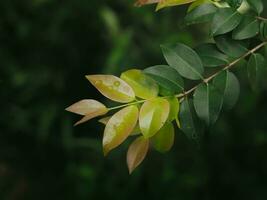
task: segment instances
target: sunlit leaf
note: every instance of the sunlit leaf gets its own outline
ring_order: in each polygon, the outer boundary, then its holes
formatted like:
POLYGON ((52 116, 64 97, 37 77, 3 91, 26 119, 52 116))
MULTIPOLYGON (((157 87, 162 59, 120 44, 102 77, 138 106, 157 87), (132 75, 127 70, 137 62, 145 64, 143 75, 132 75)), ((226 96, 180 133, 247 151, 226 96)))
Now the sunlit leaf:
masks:
POLYGON ((104 155, 107 155, 110 151, 118 146, 131 134, 135 127, 137 123, 138 117, 138 110, 137 106, 129 106, 125 108, 124 108, 118 112, 113 115, 108 122, 106 126, 104 131, 103 144, 104 155))
POLYGON ((79 125, 88 121, 96 117, 104 115, 108 112, 108 109, 107 108, 104 108, 97 110, 93 112, 86 114, 82 119, 75 123, 75 126, 79 125))
POLYGON ((141 70, 133 69, 131 70, 129 70, 121 74, 121 79, 123 80, 131 86, 134 91, 136 96, 143 99, 148 99, 153 98, 157 96, 159 91, 159 88, 156 82, 152 79, 143 73, 142 72, 141 70))
POLYGON ((174 128, 172 123, 167 122, 155 135, 156 136, 153 136, 151 140, 152 140, 153 145, 156 150, 163 153, 169 151, 173 145, 174 144, 174 140, 175 134, 174 128))
POLYGON ((169 103, 166 99, 160 98, 156 98, 147 101, 143 104, 140 111, 139 120, 139 124, 141 131, 145 138, 147 138, 151 137, 157 133, 159 131, 166 121, 169 115, 170 107, 169 103))
POLYGON ((127 153, 127 163, 130 175, 139 165, 140 165, 146 156, 149 148, 149 140, 144 138, 143 136, 139 137, 130 145, 130 146, 127 153))
POLYGON ((133 90, 126 82, 119 78, 115 76, 111 75, 87 75, 86 77, 91 83, 93 85, 98 89, 101 94, 110 99, 117 102, 125 103, 133 101, 135 98, 135 94, 133 90))
POLYGON ((159 2, 157 6, 156 11, 157 11, 163 8, 168 7, 180 5, 187 4, 195 1, 197 0, 163 0, 159 2))
POLYGON ((178 118, 178 114, 180 109, 180 104, 178 98, 177 99, 174 95, 173 97, 169 97, 167 100, 169 101, 170 106, 170 110, 168 118, 168 122, 169 120, 170 122, 178 118))
POLYGON ((67 108, 65 109, 68 111, 77 114, 82 115, 86 115, 90 113, 92 113, 98 110, 105 109, 106 109, 106 106, 99 102, 95 100, 89 99, 84 99, 86 100, 82 100, 76 103, 75 103, 67 108))

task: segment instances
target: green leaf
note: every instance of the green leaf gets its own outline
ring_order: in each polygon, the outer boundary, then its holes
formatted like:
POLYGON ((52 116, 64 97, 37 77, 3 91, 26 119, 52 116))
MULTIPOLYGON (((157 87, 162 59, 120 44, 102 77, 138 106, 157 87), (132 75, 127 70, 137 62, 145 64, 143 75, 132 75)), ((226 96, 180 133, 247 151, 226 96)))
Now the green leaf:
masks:
POLYGON ((251 55, 247 66, 249 82, 250 82, 252 89, 257 90, 255 89, 259 88, 260 81, 262 77, 263 73, 264 75, 265 65, 266 65, 264 57, 260 54, 256 53, 251 55))
POLYGON ((206 22, 210 22, 212 19, 212 18, 217 10, 217 9, 213 4, 209 3, 205 3, 197 7, 188 13, 185 18, 185 21, 187 25, 192 24, 202 23, 206 22))
POLYGON ((158 84, 159 85, 174 94, 182 92, 184 89, 184 84, 183 80, 177 71, 173 68, 166 65, 160 65, 156 66, 150 67, 144 70, 145 75, 146 74, 155 80, 158 84))
POLYGON ((255 36, 259 33, 259 21, 253 16, 244 16, 241 22, 238 26, 233 32, 232 37, 233 35, 233 39, 238 40, 242 40, 254 37, 255 36))
POLYGON ((138 110, 137 106, 129 106, 125 108, 124 108, 113 115, 108 122, 106 126, 104 131, 103 144, 104 155, 106 155, 113 149, 120 145, 133 131, 137 123, 138 119, 138 110))
POLYGON ((141 70, 133 69, 131 70, 129 70, 121 74, 121 79, 125 81, 127 83, 132 87, 134 91, 136 96, 143 99, 148 99, 153 98, 157 96, 159 91, 159 88, 156 82, 152 79, 144 74, 141 70))
POLYGON ((231 39, 229 36, 218 36, 214 38, 215 42, 216 42, 216 46, 224 53, 230 57, 234 58, 238 58, 242 56, 248 52, 248 50, 246 47, 244 42, 243 41, 239 41, 231 39))
POLYGON ((127 163, 130 175, 132 173, 134 169, 140 165, 145 158, 147 154, 149 147, 149 140, 144 138, 142 135, 141 137, 139 137, 135 140, 134 141, 130 146, 127 153, 127 163))
POLYGON ((236 8, 240 7, 243 1, 244 0, 226 0, 226 1, 231 7, 236 8))
POLYGON ((224 102, 223 107, 224 109, 229 110, 233 108, 237 102, 239 97, 240 91, 240 85, 238 80, 236 76, 231 72, 227 72, 227 76, 226 87, 224 95, 224 102))
POLYGON ((218 89, 212 84, 206 83, 208 84, 204 83, 197 87, 197 88, 194 94, 193 100, 197 115, 198 115, 200 119, 204 120, 206 122, 207 126, 214 124, 217 120, 222 107, 223 96, 220 94, 218 89))
POLYGON ((181 129, 189 139, 194 140, 198 140, 200 137, 200 130, 195 111, 193 105, 192 100, 189 100, 186 96, 184 100, 181 104, 179 119, 180 118, 181 129))
POLYGON ((267 23, 263 21, 263 22, 260 23, 260 35, 262 40, 266 40, 267 38, 267 23))
POLYGON ((145 138, 149 138, 155 135, 162 127, 165 123, 169 115, 170 107, 169 102, 165 99, 161 98, 157 97, 159 98, 152 99, 145 102, 142 106, 140 111, 139 120, 139 124, 141 131, 145 138))
POLYGON ((133 90, 126 82, 119 78, 115 76, 111 75, 87 75, 86 77, 91 83, 93 85, 97 88, 100 93, 111 100, 123 103, 127 103, 132 101, 135 100, 135 94, 133 90))
POLYGON ((258 16, 259 15, 263 12, 264 8, 264 6, 262 0, 247 0, 247 2, 256 13, 257 11, 258 16))
POLYGON ((240 22, 242 18, 241 14, 239 12, 232 8, 222 8, 218 10, 214 16, 211 27, 211 35, 214 36, 221 35, 229 32, 236 28, 240 22))
POLYGON ((166 0, 162 1, 159 1, 158 5, 157 6, 156 11, 157 11, 163 8, 168 7, 180 5, 186 4, 196 1, 194 0, 166 0))
POLYGON ((208 3, 212 3, 212 1, 210 0, 197 0, 191 4, 188 8, 187 12, 189 12, 201 5, 204 4, 208 3))
POLYGON ((207 43, 205 44, 203 44, 195 48, 195 50, 198 54, 202 60, 204 66, 209 67, 216 67, 225 65, 229 63, 228 57, 224 54, 220 52, 215 44, 207 43))
POLYGON ((156 150, 162 153, 169 151, 172 147, 174 143, 174 141, 175 133, 174 128, 172 123, 167 122, 155 135, 156 136, 153 136, 151 140, 153 145, 156 150))
POLYGON ((202 75, 204 71, 203 65, 201 60, 195 51, 193 50, 189 47, 183 44, 178 43, 177 45, 173 46, 162 46, 162 50, 165 58, 168 64, 175 69, 184 77, 189 79, 196 80, 203 79, 202 75))
POLYGON ((180 104, 178 98, 175 97, 175 96, 171 96, 173 97, 170 97, 167 99, 170 105, 170 110, 168 118, 168 121, 171 122, 176 119, 178 118, 178 114, 180 109, 180 104))

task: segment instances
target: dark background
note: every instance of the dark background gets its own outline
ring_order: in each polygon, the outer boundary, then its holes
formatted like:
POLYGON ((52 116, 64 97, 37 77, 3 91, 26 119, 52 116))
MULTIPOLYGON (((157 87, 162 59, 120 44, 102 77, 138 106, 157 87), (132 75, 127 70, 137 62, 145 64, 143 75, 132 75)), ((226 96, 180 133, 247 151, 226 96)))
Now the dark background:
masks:
POLYGON ((64 108, 81 99, 92 98, 106 102, 84 77, 87 74, 105 73, 118 75, 123 71, 130 68, 143 68, 164 62, 159 45, 171 42, 182 42, 193 46, 206 39, 207 30, 205 26, 182 27, 182 19, 185 13, 185 7, 177 7, 154 13, 154 6, 136 8, 132 6, 133 1, 125 0, 0 0, 0 200, 41 200, 130 199, 190 200, 201 199, 244 199, 267 200, 267 91, 251 92, 245 73, 245 67, 241 66, 238 74, 242 85, 241 96, 237 106, 233 110, 223 113, 219 121, 205 137, 199 148, 187 140, 183 134, 177 132, 175 146, 169 153, 163 155, 153 151, 148 156, 144 163, 129 177, 125 160, 127 144, 123 145, 104 159, 102 152, 101 140, 104 127, 94 120, 75 128, 71 125, 78 119, 75 115, 65 112, 64 108))

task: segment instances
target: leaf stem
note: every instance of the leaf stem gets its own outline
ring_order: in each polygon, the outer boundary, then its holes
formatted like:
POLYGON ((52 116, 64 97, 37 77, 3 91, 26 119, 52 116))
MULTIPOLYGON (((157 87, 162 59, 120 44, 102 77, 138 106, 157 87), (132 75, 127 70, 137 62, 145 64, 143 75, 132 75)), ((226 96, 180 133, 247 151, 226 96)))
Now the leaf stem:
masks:
MULTIPOLYGON (((261 48, 266 45, 267 45, 267 41, 265 41, 260 44, 247 52, 247 53, 225 66, 220 70, 216 72, 210 76, 206 78, 202 79, 202 81, 201 82, 190 89, 179 94, 173 95, 177 98, 179 98, 183 99, 184 97, 189 95, 195 91, 198 87, 200 85, 204 83, 208 83, 219 74, 222 72, 230 69, 238 63, 243 59, 254 53, 261 48)), ((109 111, 114 110, 115 110, 129 106, 134 105, 140 104, 145 102, 149 100, 150 99, 145 99, 147 100, 140 100, 133 102, 114 107, 108 108, 109 111)), ((167 98, 171 96, 169 96, 165 96, 161 98, 167 98)))
POLYGON ((267 18, 262 17, 260 16, 256 16, 256 19, 263 21, 267 21, 267 18))

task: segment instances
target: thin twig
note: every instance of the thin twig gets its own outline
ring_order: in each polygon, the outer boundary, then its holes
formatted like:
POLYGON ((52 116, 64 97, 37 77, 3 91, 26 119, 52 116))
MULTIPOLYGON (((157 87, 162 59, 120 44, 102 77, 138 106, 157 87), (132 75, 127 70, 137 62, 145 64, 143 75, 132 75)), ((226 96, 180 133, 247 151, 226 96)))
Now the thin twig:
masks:
POLYGON ((256 16, 256 19, 258 19, 262 21, 267 21, 267 18, 265 18, 260 16, 256 16))

